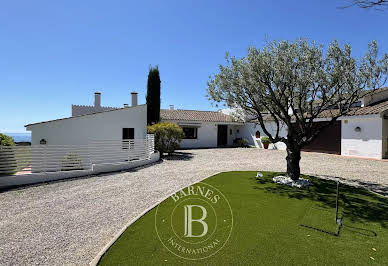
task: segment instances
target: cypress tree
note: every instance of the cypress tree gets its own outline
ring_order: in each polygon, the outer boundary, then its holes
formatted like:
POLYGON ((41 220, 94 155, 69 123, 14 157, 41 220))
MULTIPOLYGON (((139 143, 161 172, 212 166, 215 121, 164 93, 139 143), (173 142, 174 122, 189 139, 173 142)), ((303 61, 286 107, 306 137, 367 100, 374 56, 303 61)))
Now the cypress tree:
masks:
POLYGON ((148 76, 147 87, 146 104, 147 102, 147 124, 150 125, 157 123, 160 121, 160 106, 161 98, 160 100, 161 90, 161 83, 159 71, 158 66, 154 67, 150 67, 148 76))

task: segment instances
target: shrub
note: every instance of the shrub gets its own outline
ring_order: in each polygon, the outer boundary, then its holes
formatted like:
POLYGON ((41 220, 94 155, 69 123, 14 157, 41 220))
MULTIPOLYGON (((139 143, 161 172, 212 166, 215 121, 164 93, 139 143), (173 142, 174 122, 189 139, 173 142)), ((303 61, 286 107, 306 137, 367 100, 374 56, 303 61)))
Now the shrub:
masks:
POLYGON ((0 162, 5 163, 1 165, 3 169, 0 169, 0 175, 5 175, 14 174, 16 171, 17 166, 17 162, 15 158, 15 154, 13 149, 9 148, 2 149, 1 146, 5 146, 10 147, 15 146, 15 144, 12 138, 4 134, 0 133, 0 162))
POLYGON ((4 134, 0 133, 0 145, 5 146, 15 146, 15 144, 12 138, 4 134))
POLYGON ((249 147, 248 140, 244 139, 240 139, 242 138, 236 140, 236 146, 239 147, 249 147))
POLYGON ((81 170, 83 170, 82 162, 82 158, 76 153, 69 153, 65 155, 62 161, 62 171, 81 170))
POLYGON ((271 142, 268 136, 264 136, 262 137, 261 138, 261 142, 264 144, 270 144, 271 142))
POLYGON ((154 134, 155 144, 155 149, 160 152, 160 154, 166 153, 170 154, 180 147, 179 145, 181 141, 184 136, 184 133, 181 127, 176 124, 168 122, 161 122, 147 127, 149 134, 154 134))

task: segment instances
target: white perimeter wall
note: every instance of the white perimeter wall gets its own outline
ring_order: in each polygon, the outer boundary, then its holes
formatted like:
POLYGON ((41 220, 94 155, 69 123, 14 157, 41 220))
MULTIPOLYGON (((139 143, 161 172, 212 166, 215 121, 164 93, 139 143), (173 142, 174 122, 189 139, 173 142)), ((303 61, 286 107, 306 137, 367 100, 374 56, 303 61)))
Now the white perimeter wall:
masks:
POLYGON ((146 105, 137 105, 139 106, 120 109, 118 110, 105 112, 66 119, 28 126, 26 129, 31 131, 31 138, 32 144, 39 144, 41 139, 46 139, 48 145, 69 145, 86 144, 94 140, 122 140, 122 128, 134 128, 135 134, 135 138, 145 138, 146 133, 147 110, 146 105))
MULTIPOLYGON (((256 131, 260 131, 260 136, 266 136, 266 135, 263 130, 259 124, 251 123, 246 123, 240 130, 240 134, 242 138, 247 139, 250 145, 253 145, 259 148, 262 148, 263 146, 260 140, 261 139, 256 139, 256 131)), ((276 130, 277 128, 275 123, 273 122, 266 122, 265 125, 266 125, 266 129, 274 136, 276 134, 276 130)), ((285 150, 286 146, 283 142, 279 142, 274 144, 270 144, 269 148, 272 149, 276 149, 285 150)), ((287 130, 286 126, 282 125, 280 130, 279 135, 283 137, 287 137, 287 130)))
POLYGON ((383 130, 382 125, 383 125, 382 120, 379 116, 364 116, 360 117, 342 117, 341 140, 341 155, 356 156, 364 157, 382 159, 382 134, 383 130), (361 131, 356 133, 355 129, 356 127, 360 127, 361 131), (346 123, 345 121, 349 121, 346 123))
POLYGON ((160 156, 159 152, 151 154, 150 159, 146 160, 137 160, 128 162, 120 163, 109 163, 105 164, 93 165, 92 170, 85 170, 63 171, 47 173, 36 173, 20 175, 3 176, 0 180, 0 187, 1 189, 13 187, 23 185, 33 184, 71 178, 93 175, 108 172, 120 171, 137 167, 153 163, 159 160, 160 156))

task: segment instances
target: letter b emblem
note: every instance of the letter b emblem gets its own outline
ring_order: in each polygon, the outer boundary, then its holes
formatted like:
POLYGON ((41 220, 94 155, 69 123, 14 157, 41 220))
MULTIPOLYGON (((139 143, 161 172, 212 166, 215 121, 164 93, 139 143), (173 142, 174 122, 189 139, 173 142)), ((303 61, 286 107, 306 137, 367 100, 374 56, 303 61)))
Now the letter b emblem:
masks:
POLYGON ((184 207, 185 221, 185 231, 184 236, 187 237, 202 237, 206 235, 208 231, 208 226, 206 222, 204 221, 207 216, 207 209, 200 205, 185 205, 184 207), (192 228, 192 224, 195 222, 200 223, 202 226, 203 230, 201 234, 197 235, 193 235, 192 228), (193 216, 193 208, 199 208, 202 212, 202 217, 198 219, 199 218, 195 219, 193 216))

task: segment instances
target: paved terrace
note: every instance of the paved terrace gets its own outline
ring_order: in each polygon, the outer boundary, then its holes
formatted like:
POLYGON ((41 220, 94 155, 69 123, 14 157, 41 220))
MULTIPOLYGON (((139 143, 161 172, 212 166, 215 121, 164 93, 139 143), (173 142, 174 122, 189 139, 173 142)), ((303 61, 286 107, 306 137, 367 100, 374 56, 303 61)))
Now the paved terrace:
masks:
MULTIPOLYGON (((222 171, 241 170, 258 170, 285 171, 285 151, 250 149, 206 149, 197 150, 183 151, 183 155, 146 167, 127 172, 114 173, 36 186, 0 193, 0 265, 40 264, 49 265, 62 265, 66 264, 87 265, 97 254, 125 224, 148 208, 182 187, 222 171)), ((354 181, 373 190, 388 194, 388 161, 359 159, 316 153, 303 153, 301 163, 302 173, 309 174, 340 177, 347 181, 354 181)))

